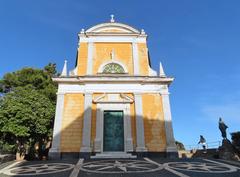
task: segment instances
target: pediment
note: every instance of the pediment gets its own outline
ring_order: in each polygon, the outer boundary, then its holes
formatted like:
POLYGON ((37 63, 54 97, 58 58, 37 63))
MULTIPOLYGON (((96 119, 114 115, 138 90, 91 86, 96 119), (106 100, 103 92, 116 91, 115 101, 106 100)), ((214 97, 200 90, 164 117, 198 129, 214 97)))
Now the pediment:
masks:
POLYGON ((92 27, 87 30, 86 29, 86 33, 121 33, 136 34, 140 34, 140 32, 136 29, 128 25, 120 23, 103 23, 92 27))
POLYGON ((135 100, 131 97, 125 94, 121 93, 122 94, 116 93, 107 93, 109 94, 104 93, 104 94, 94 97, 93 100, 94 103, 133 103, 134 101, 135 100))

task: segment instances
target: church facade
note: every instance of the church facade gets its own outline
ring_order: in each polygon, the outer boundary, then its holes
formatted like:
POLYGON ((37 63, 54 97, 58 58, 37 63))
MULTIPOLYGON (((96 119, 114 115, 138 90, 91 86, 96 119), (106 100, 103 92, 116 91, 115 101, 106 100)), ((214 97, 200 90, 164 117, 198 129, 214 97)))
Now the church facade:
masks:
POLYGON ((157 155, 177 156, 177 151, 173 134, 171 112, 169 100, 169 93, 168 89, 174 78, 166 76, 160 63, 160 69, 159 74, 151 68, 149 54, 147 46, 147 36, 143 29, 140 31, 128 25, 115 22, 113 15, 110 22, 98 24, 86 30, 82 29, 79 35, 79 40, 77 52, 76 64, 75 68, 68 73, 67 70, 67 62, 65 61, 64 67, 61 76, 52 79, 58 83, 57 101, 54 127, 52 148, 50 149, 49 156, 56 159, 66 156, 102 158, 123 157, 130 158, 135 156, 156 154, 157 155))

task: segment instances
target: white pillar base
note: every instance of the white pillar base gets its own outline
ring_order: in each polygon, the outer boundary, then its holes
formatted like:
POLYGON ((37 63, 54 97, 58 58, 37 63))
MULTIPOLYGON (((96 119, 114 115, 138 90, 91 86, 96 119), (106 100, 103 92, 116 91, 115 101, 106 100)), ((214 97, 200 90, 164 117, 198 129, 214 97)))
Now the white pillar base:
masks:
POLYGON ((136 147, 136 152, 147 152, 147 148, 145 147, 136 147))
POLYGON ((81 147, 80 152, 91 152, 92 151, 90 147, 81 147))

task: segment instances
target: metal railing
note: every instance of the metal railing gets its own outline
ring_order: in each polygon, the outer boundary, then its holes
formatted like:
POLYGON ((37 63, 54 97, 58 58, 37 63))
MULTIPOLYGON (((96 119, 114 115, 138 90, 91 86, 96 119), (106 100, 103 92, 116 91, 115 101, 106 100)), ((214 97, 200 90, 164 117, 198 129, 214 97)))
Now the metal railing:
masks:
MULTIPOLYGON (((207 149, 211 149, 218 148, 220 145, 221 147, 221 141, 213 141, 211 142, 206 142, 206 147, 207 149)), ((185 145, 185 149, 188 150, 195 150, 202 149, 202 145, 200 144, 197 144, 193 145, 185 145)))

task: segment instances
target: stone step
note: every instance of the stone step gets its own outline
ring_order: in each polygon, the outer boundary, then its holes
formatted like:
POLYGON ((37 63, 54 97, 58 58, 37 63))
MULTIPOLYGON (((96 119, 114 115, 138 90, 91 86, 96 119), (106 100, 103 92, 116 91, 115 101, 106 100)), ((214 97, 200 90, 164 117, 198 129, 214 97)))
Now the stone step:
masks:
POLYGON ((114 153, 105 153, 97 154, 94 156, 89 157, 92 159, 104 159, 102 158, 111 159, 119 159, 124 158, 122 159, 127 159, 138 158, 136 157, 138 156, 127 153, 118 153, 112 152, 114 153))

